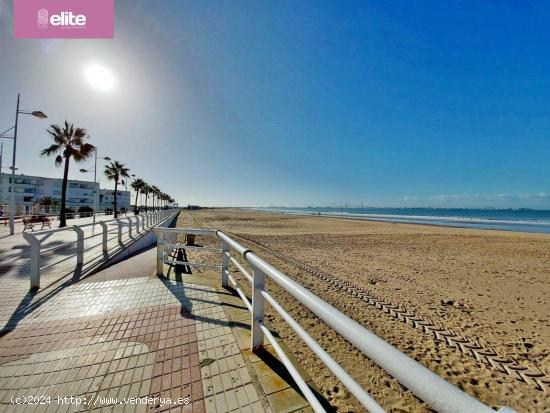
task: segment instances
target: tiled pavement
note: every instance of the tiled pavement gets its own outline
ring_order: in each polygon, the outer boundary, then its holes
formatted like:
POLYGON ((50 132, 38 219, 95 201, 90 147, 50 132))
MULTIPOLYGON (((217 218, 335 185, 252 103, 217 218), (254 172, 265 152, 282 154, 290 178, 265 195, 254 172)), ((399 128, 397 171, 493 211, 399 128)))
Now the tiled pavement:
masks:
POLYGON ((136 268, 150 268, 151 252, 146 252, 116 265, 87 279, 67 286, 49 297, 45 295, 42 303, 22 319, 13 319, 9 327, 4 328, 0 342, 0 411, 50 412, 85 411, 140 412, 151 411, 218 411, 265 411, 223 309, 215 287, 183 283, 151 276, 149 270, 142 270, 142 276, 135 277, 136 268), (11 402, 25 400, 25 396, 45 404, 16 405, 11 402), (168 396, 173 402, 182 397, 181 404, 165 404, 168 396), (123 404, 110 405, 115 400, 123 404), (131 399, 147 397, 151 399, 131 399))

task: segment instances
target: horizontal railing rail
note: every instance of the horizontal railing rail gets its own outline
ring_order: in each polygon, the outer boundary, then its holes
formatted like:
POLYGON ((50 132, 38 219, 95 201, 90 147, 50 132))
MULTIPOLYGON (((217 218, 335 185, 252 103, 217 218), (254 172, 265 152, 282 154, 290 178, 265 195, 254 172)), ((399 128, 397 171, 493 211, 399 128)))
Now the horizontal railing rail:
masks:
MULTIPOLYGON (((45 218, 46 217, 52 220, 57 220, 61 216, 59 211, 51 212, 38 211, 34 212, 28 212, 14 215, 14 223, 22 223, 24 219, 35 217, 45 218)), ((66 212, 65 215, 67 219, 76 219, 93 217, 94 213, 88 211, 84 212, 66 212)), ((1 210, 2 214, 0 214, 0 222, 5 221, 3 225, 7 225, 9 219, 8 207, 1 210)), ((95 212, 95 217, 106 216, 114 216, 113 212, 106 213, 105 211, 95 212)), ((131 214, 134 215, 133 207, 132 210, 128 209, 123 212, 119 212, 119 216, 123 216, 126 217, 131 214)), ((148 212, 141 208, 139 213, 144 214, 150 212, 169 210, 167 209, 162 209, 153 211, 151 207, 148 212)))
POLYGON ((34 232, 26 232, 22 234, 24 238, 31 246, 30 259, 30 289, 40 289, 40 279, 41 271, 76 257, 76 265, 84 265, 84 253, 101 246, 101 253, 94 257, 91 261, 101 256, 108 256, 109 249, 108 247, 109 241, 118 240, 117 245, 123 246, 126 234, 126 240, 132 239, 134 234, 141 235, 156 225, 175 215, 180 210, 176 209, 169 209, 109 220, 98 221, 94 223, 90 223, 34 232), (74 233, 75 238, 57 245, 43 247, 43 241, 51 238, 51 234, 74 233), (64 256, 59 260, 41 265, 42 257, 46 255, 53 255, 57 252, 72 247, 76 247, 75 254, 64 256), (85 230, 89 228, 93 231, 98 226, 102 229, 85 236, 85 230), (99 242, 90 244, 89 240, 93 240, 101 236, 99 242))
MULTIPOLYGON (((161 276, 164 272, 164 264, 179 264, 177 260, 166 259, 167 255, 175 248, 190 248, 185 244, 175 242, 177 234, 197 234, 215 236, 221 244, 221 283, 224 288, 231 285, 243 301, 251 315, 251 349, 255 351, 262 347, 265 339, 269 342, 315 412, 325 412, 324 408, 264 323, 264 311, 266 303, 270 305, 368 411, 377 413, 385 411, 364 388, 360 386, 304 329, 265 288, 265 278, 270 279, 308 309, 375 363, 435 410, 444 413, 491 413, 493 409, 459 389, 382 339, 259 257, 251 251, 221 231, 192 228, 154 228, 157 235, 157 273, 161 276), (251 299, 249 299, 235 278, 237 273, 242 275, 251 286, 251 299), (236 253, 250 267, 250 271, 244 268, 244 264, 238 261, 232 252, 236 253), (230 272, 230 263, 235 267, 236 272, 230 272)), ((513 409, 504 406, 499 412, 513 413, 513 409)), ((219 252, 218 248, 209 248, 202 251, 216 250, 210 252, 219 252)))

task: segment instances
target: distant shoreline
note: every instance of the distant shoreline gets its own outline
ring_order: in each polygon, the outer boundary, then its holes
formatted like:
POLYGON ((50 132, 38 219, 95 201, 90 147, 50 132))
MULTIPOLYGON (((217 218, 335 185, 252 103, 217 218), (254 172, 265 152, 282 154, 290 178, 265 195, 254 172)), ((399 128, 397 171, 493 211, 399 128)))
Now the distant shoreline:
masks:
POLYGON ((406 212, 432 211, 463 212, 463 216, 449 215, 413 215, 394 213, 379 213, 349 212, 359 210, 354 208, 342 209, 340 213, 326 210, 330 208, 242 208, 245 209, 263 212, 308 216, 316 216, 320 217, 400 223, 457 228, 510 231, 516 232, 550 234, 550 211, 540 210, 521 209, 517 210, 509 209, 496 210, 466 209, 408 208, 362 208, 363 211, 395 212, 393 211, 406 212), (491 212, 497 215, 506 212, 505 220, 498 217, 491 217, 491 212), (475 216, 475 212, 485 214, 489 217, 475 216), (531 214, 534 216, 526 219, 523 215, 531 214))

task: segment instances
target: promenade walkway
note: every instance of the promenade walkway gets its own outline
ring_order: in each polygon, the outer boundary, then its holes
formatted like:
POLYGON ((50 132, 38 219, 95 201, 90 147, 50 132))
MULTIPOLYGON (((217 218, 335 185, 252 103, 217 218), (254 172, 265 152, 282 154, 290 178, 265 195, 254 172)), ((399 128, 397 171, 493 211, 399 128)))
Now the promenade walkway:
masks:
POLYGON ((128 412, 163 411, 249 411, 264 411, 215 290, 211 287, 172 281, 154 276, 154 251, 148 251, 117 264, 86 279, 68 286, 58 293, 46 299, 32 315, 22 320, 13 331, 7 330, 0 342, 0 411, 52 411, 59 412, 96 410, 128 412), (52 401, 40 406, 18 406, 11 404, 12 397, 49 396, 52 401), (150 404, 133 404, 130 398, 152 397, 150 404), (79 397, 80 407, 70 400, 58 402, 58 397, 79 397), (201 374, 201 365, 209 370, 201 374), (114 401, 122 404, 107 406, 114 401))
MULTIPOLYGON (((53 247, 59 247, 68 243, 72 244, 41 255, 41 265, 46 266, 64 259, 64 261, 51 268, 42 271, 41 279, 44 286, 59 280, 62 275, 70 275, 76 279, 85 268, 77 268, 76 259, 76 246, 74 242, 76 238, 76 234, 70 227, 74 225, 92 224, 92 218, 68 220, 68 230, 40 236, 43 251, 53 247)), ((23 238, 22 225, 14 235, 8 236, 9 232, 0 237, 0 285, 13 291, 28 290, 30 269, 30 244, 23 238)), ((116 235, 118 228, 112 216, 96 216, 96 225, 84 228, 84 236, 88 238, 95 234, 101 234, 102 229, 98 223, 102 221, 109 221, 108 228, 110 239, 108 243, 109 255, 113 255, 121 249, 124 245, 119 245, 116 235)), ((101 235, 88 240, 86 245, 85 260, 88 266, 95 263, 99 257, 103 257, 101 245, 101 235)), ((140 234, 133 227, 132 238, 128 232, 128 218, 121 215, 124 234, 123 244, 131 242, 140 234)), ((57 221, 52 229, 57 228, 57 221)))
MULTIPOLYGON (((28 248, 25 240, 16 235, 0 242, 0 412, 78 412, 83 411, 128 412, 287 412, 310 411, 307 403, 295 389, 284 368, 275 374, 272 367, 280 365, 269 346, 262 356, 250 352, 249 314, 239 298, 217 287, 219 274, 188 276, 184 281, 155 276, 155 249, 146 250, 98 272, 81 277, 74 267, 74 250, 64 251, 68 259, 42 273, 43 287, 36 292, 29 292, 28 248)), ((61 239, 44 239, 44 245, 67 241, 71 232, 62 232, 61 239)))

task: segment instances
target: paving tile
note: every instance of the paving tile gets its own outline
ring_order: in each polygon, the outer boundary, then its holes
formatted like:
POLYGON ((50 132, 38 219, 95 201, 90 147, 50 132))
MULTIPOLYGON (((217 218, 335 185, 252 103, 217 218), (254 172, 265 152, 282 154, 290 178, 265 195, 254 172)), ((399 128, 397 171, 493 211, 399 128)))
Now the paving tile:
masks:
POLYGON ((286 389, 290 387, 289 383, 280 377, 273 375, 269 375, 267 376, 259 377, 260 384, 267 395, 286 389))
POLYGON ((282 413, 293 412, 301 408, 303 408, 309 405, 307 401, 301 395, 291 388, 285 389, 271 394, 267 396, 270 405, 274 411, 282 413))

